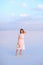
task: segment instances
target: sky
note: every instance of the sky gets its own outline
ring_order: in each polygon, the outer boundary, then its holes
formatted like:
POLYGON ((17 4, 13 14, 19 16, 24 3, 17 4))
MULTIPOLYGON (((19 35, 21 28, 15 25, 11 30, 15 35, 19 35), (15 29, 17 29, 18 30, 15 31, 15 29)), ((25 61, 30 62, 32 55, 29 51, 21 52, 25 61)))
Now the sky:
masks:
POLYGON ((24 18, 31 17, 34 19, 37 18, 35 19, 39 18, 40 20, 40 17, 43 22, 43 0, 0 0, 0 22, 7 22, 11 21, 11 18, 13 21, 13 18, 16 19, 20 18, 19 19, 22 17, 26 17, 24 18))

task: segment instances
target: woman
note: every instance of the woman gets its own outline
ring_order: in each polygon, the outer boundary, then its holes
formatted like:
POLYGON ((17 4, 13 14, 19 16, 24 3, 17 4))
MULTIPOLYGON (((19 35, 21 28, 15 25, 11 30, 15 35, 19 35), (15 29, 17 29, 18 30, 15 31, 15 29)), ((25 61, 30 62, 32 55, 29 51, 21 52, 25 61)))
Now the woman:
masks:
POLYGON ((17 49, 16 50, 16 55, 18 55, 18 49, 20 49, 20 55, 22 55, 22 50, 25 50, 24 38, 24 35, 27 33, 24 31, 25 30, 21 28, 20 31, 20 33, 18 37, 17 49))

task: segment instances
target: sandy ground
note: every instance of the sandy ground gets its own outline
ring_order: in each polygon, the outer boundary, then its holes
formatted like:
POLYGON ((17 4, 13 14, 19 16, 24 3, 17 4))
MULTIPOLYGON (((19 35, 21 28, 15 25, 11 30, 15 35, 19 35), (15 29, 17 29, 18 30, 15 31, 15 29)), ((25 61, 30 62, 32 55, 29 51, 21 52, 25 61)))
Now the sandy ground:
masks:
POLYGON ((43 65, 43 31, 27 31, 27 34, 25 36, 25 44, 26 50, 24 50, 22 56, 18 55, 19 56, 15 56, 16 49, 16 45, 18 36, 18 32, 16 31, 0 31, 0 65, 43 65))

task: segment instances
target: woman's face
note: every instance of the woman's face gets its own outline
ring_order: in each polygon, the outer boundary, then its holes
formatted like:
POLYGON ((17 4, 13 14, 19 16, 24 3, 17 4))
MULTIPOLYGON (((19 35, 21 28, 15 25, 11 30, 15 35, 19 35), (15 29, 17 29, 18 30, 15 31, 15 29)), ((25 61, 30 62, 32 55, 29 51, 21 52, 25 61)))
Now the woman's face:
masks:
POLYGON ((20 33, 24 33, 24 30, 22 29, 21 28, 20 33))

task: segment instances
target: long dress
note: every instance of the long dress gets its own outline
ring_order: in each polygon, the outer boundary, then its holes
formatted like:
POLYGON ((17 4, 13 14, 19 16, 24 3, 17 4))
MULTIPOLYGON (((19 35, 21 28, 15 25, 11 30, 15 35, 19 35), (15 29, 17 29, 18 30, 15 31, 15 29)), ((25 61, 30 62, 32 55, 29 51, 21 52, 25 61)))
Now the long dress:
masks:
POLYGON ((17 48, 20 49, 25 50, 24 38, 24 34, 21 33, 19 36, 20 37, 18 41, 18 42, 20 46, 20 47, 17 48))

